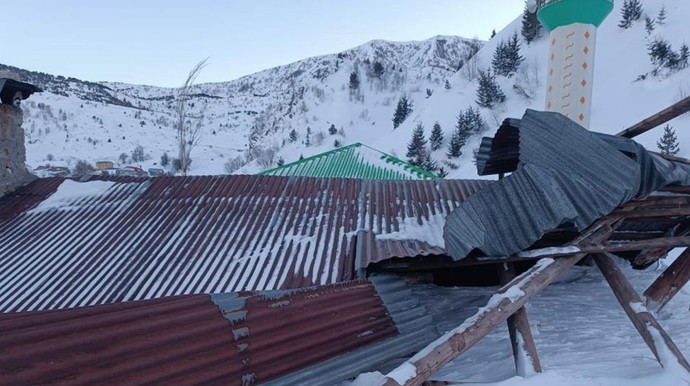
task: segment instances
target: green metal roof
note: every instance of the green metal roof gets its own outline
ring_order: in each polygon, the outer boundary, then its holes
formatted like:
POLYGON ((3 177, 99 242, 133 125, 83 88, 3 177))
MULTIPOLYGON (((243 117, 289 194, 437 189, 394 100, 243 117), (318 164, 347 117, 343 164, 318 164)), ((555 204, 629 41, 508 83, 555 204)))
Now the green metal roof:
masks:
POLYGON ((437 179, 436 175, 382 152, 360 143, 357 143, 329 151, 269 170, 257 174, 264 175, 340 178, 376 179, 383 180, 414 180, 437 179))

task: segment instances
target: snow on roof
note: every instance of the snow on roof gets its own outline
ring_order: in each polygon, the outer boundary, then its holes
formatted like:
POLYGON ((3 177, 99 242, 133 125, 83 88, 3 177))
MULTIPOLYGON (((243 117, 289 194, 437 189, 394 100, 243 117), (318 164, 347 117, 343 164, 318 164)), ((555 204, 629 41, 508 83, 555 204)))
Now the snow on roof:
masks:
POLYGON ((0 260, 4 268, 0 274, 0 312, 50 309, 101 304, 183 294, 295 288, 339 282, 355 278, 357 269, 371 262, 391 257, 383 253, 359 263, 352 242, 359 231, 368 231, 375 235, 393 234, 388 243, 406 243, 405 236, 425 238, 414 224, 440 224, 445 216, 468 197, 487 185, 489 181, 451 180, 372 180, 261 176, 208 176, 202 177, 117 178, 110 181, 77 182, 69 180, 41 179, 0 200, 4 215, 0 217, 0 260))

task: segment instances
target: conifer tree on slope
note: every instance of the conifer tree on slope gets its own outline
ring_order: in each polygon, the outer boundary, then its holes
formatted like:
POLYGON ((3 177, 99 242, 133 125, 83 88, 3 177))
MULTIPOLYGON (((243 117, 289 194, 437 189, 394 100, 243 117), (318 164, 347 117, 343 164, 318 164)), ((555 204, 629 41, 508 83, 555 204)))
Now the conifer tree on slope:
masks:
POLYGON ((662 136, 658 142, 657 140, 657 146, 662 154, 667 155, 676 155, 679 151, 679 144, 674 130, 668 123, 664 128, 664 132, 662 136))
POLYGON ((415 128, 413 132, 413 136, 408 144, 406 156, 409 163, 419 167, 426 166, 428 159, 428 155, 426 149, 427 141, 425 138, 423 125, 420 122, 415 128))
POLYGON ((659 25, 663 25, 665 24, 666 16, 666 10, 665 5, 662 5, 662 6, 657 16, 656 20, 659 25))
POLYGON ((516 72, 520 64, 524 59, 520 54, 520 45, 517 33, 514 33, 508 41, 501 41, 497 46, 492 59, 492 67, 495 74, 503 76, 510 76, 511 74, 516 72))
POLYGON ((537 18, 536 12, 529 12, 527 5, 526 4, 523 13, 521 32, 522 37, 524 38, 528 45, 533 41, 541 37, 541 25, 537 18))
POLYGON ((462 153, 461 149, 464 144, 462 141, 459 131, 455 129, 452 134, 449 142, 447 151, 446 155, 449 159, 461 157, 462 153))
POLYGON ((479 85, 477 91, 477 98, 476 102, 480 107, 489 108, 489 109, 493 108, 496 104, 504 102, 506 97, 496 82, 495 77, 490 70, 484 71, 480 70, 478 71, 479 77, 479 85))
POLYGON ((633 22, 639 20, 642 15, 642 6, 639 0, 625 0, 621 12, 622 18, 618 25, 621 29, 627 29, 631 27, 633 22))
POLYGON ((412 103, 404 94, 400 99, 396 107, 392 121, 393 123, 394 129, 400 126, 412 111, 412 103))
POLYGON ((432 151, 434 151, 440 149, 442 145, 443 141, 443 133, 440 125, 439 122, 435 122, 434 126, 433 126, 430 138, 430 147, 432 151))

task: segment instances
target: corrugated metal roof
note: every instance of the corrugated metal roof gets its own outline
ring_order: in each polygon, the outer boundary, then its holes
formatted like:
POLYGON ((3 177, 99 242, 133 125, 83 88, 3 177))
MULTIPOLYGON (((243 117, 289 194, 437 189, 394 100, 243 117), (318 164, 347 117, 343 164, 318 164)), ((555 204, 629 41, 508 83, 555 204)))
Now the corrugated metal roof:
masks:
POLYGON ((651 155, 642 147, 631 140, 589 132, 560 113, 527 111, 521 120, 506 120, 493 141, 484 141, 478 166, 483 173, 512 171, 509 166, 515 167, 513 173, 469 198, 448 217, 444 230, 447 251, 455 259, 461 259, 477 248, 487 255, 502 258, 522 251, 538 240, 547 232, 565 224, 572 224, 580 231, 598 218, 609 213, 620 205, 636 197, 642 197, 665 185, 675 183, 690 185, 690 168, 651 155), (520 163, 514 162, 517 154, 520 163))
MULTIPOLYGON (((266 382, 376 342, 389 341, 400 344, 410 341, 417 347, 430 337, 427 318, 401 286, 382 285, 385 304, 370 281, 358 280, 340 284, 280 293, 239 293, 216 295, 189 295, 76 309, 0 314, 0 384, 24 385, 50 383, 71 384, 217 384, 247 385, 266 382), (399 335, 395 323, 402 327, 399 335)), ((373 362, 350 362, 350 356, 334 360, 350 372, 336 371, 321 379, 333 382, 365 370, 405 353, 411 345, 388 345, 386 351, 380 346, 373 362)))
POLYGON ((436 175, 385 153, 360 143, 357 143, 329 151, 269 170, 259 173, 261 175, 294 176, 336 178, 352 178, 390 180, 428 179, 438 179, 436 175))
MULTIPOLYGON (((41 179, 0 200, 0 266, 0 312, 66 308, 185 294, 297 288, 346 281, 356 277, 355 269, 365 265, 358 263, 352 241, 358 230, 371 231, 394 243, 417 240, 435 247, 442 243, 441 232, 445 216, 469 196, 487 185, 488 181, 438 180, 428 181, 388 181, 262 176, 217 176, 213 177, 160 177, 152 179, 122 178, 110 181, 77 182, 59 179, 41 179)), ((377 259, 389 258, 380 254, 377 259)))

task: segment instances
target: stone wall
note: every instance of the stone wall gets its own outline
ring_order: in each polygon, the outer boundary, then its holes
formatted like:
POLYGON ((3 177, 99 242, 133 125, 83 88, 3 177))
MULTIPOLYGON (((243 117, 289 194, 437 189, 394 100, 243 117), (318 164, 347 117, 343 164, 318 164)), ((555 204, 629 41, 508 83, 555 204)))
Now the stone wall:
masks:
POLYGON ((27 170, 25 165, 26 157, 26 152, 24 142, 24 131, 21 126, 22 124, 23 116, 21 108, 8 105, 0 104, 0 196, 17 188, 29 182, 34 178, 27 170))

